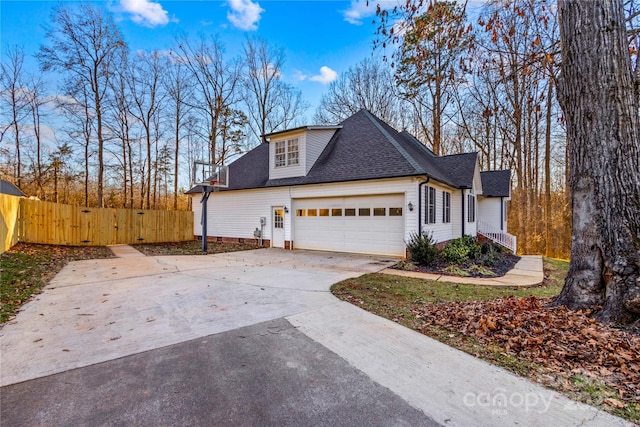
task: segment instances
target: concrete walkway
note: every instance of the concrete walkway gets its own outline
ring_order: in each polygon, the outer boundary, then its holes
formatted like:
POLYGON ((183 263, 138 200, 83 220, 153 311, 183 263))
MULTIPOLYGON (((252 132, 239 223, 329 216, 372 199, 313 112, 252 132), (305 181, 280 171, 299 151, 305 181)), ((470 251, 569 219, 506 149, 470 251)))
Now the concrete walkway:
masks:
POLYGON ((633 424, 590 406, 573 401, 564 396, 525 379, 393 322, 360 309, 351 304, 340 301, 313 311, 309 311, 285 318, 306 335, 335 353, 366 374, 376 382, 393 391, 412 406, 421 410, 432 419, 443 426, 525 426, 530 427, 609 426, 633 426, 633 424))
POLYGON ((12 321, 0 328, 1 378, 0 425, 39 425, 44 420, 51 425, 201 425, 212 419, 216 425, 341 425, 542 426, 629 426, 633 425, 590 406, 579 403, 388 320, 336 299, 328 290, 333 283, 392 265, 396 260, 348 254, 264 249, 204 256, 133 257, 72 262, 12 321))
POLYGON ((116 257, 121 258, 145 257, 145 255, 131 246, 123 244, 118 245, 111 245, 107 247, 113 252, 116 257))
POLYGON ((389 268, 382 270, 380 273, 436 281, 469 284, 504 287, 530 287, 540 285, 544 279, 542 255, 523 255, 513 268, 503 276, 494 278, 484 278, 464 277, 422 272, 398 270, 389 268))

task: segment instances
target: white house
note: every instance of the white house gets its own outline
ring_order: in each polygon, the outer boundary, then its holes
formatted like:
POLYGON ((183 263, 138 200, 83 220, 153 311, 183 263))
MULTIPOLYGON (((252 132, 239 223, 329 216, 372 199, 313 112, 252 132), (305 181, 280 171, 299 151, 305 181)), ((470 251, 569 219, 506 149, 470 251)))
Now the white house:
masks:
MULTIPOLYGON (((362 110, 336 126, 306 126, 266 135, 263 143, 228 166, 228 188, 211 194, 207 203, 207 237, 215 241, 255 241, 257 235, 264 245, 289 249, 306 249, 406 256, 406 242, 412 233, 430 232, 436 242, 444 242, 460 236, 492 233, 495 240, 508 240, 505 205, 510 198, 510 171, 479 172, 477 152, 438 157, 407 132, 398 132, 366 110, 362 110)), ((197 186, 189 191, 196 220, 194 234, 201 237, 201 188, 197 186)))

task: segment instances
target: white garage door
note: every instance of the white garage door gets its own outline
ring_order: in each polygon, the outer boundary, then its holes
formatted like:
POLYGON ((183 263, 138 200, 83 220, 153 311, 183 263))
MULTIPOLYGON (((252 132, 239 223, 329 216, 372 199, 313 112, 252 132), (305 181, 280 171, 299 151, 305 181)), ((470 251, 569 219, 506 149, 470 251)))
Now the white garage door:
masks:
POLYGON ((307 249, 405 256, 404 231, 405 225, 404 194, 375 196, 302 199, 294 199, 294 248, 307 249))

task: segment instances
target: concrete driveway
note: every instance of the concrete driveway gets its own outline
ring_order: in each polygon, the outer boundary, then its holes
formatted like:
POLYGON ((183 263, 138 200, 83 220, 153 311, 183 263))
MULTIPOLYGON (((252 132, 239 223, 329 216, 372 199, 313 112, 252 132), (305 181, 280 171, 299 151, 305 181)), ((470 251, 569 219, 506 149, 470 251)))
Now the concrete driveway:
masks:
POLYGON ((390 258, 320 252, 262 249, 206 256, 171 256, 119 258, 73 262, 64 268, 35 300, 27 304, 15 319, 2 329, 2 357, 1 382, 3 386, 118 358, 318 308, 335 301, 329 291, 331 285, 341 280, 382 269, 394 262, 390 258))
POLYGON ((382 269, 395 262, 391 259, 347 254, 263 249, 252 251, 207 256, 141 257, 73 262, 67 266, 41 294, 0 331, 1 378, 0 425, 5 426, 58 425, 169 425, 296 425, 353 425, 570 426, 609 426, 629 424, 589 406, 582 405, 408 329, 337 300, 328 292, 332 283, 382 269))

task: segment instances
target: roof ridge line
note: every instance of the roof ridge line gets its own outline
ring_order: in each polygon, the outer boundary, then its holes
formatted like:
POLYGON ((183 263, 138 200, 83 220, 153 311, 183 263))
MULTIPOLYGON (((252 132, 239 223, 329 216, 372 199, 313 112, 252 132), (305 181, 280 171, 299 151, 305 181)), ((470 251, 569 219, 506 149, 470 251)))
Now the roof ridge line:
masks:
POLYGON ((422 151, 424 151, 430 156, 434 158, 441 157, 437 155, 424 144, 413 135, 406 130, 406 129, 401 132, 400 131, 400 135, 406 134, 408 137, 408 139, 414 143, 414 145, 419 146, 422 151))
POLYGON ((417 173, 424 174, 426 173, 415 160, 400 145, 382 126, 367 109, 363 109, 364 113, 369 119, 380 131, 389 141, 394 147, 416 171, 417 173))

